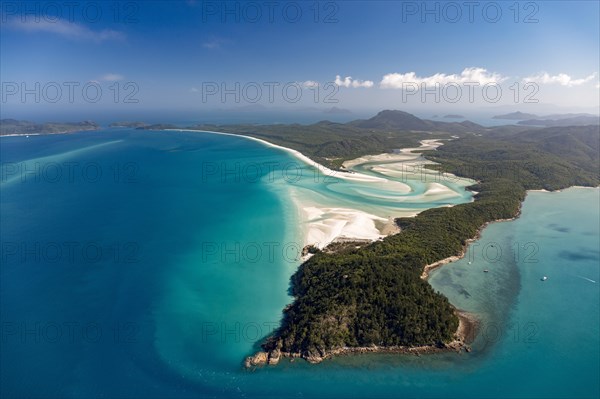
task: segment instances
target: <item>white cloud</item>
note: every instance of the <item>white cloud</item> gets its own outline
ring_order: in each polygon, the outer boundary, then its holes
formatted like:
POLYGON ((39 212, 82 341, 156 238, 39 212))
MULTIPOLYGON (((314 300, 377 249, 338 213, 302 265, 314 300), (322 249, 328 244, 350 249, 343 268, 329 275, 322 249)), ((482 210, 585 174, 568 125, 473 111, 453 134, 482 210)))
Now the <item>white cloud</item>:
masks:
POLYGON ((597 73, 592 74, 584 78, 576 79, 573 78, 569 75, 564 73, 560 73, 556 75, 550 75, 547 73, 540 73, 540 74, 527 77, 522 80, 525 82, 532 82, 540 84, 558 84, 562 86, 572 87, 582 85, 595 79, 597 75, 597 73))
POLYGON ((372 87, 374 84, 374 82, 369 80, 363 81, 353 79, 351 76, 347 76, 342 80, 340 75, 336 75, 335 84, 339 86, 348 87, 357 88, 361 87, 368 88, 372 87))
POLYGON ((203 48, 212 49, 220 48, 221 44, 220 42, 216 40, 211 40, 213 41, 210 41, 202 43, 203 48))
POLYGON ((304 88, 315 88, 319 86, 320 85, 318 82, 310 80, 305 81, 300 83, 304 88))
POLYGON ((113 73, 108 73, 102 76, 102 80, 111 82, 115 81, 119 81, 124 79, 124 77, 122 75, 113 73))
POLYGON ((24 21, 20 19, 15 18, 6 22, 6 26, 11 29, 18 30, 30 33, 49 33, 59 35, 72 40, 86 40, 100 42, 111 40, 122 40, 126 37, 122 32, 109 29, 97 31, 92 30, 84 25, 59 19, 55 21, 29 19, 24 21))
POLYGON ((497 84, 508 79, 497 73, 489 73, 486 69, 477 67, 466 68, 459 74, 451 74, 437 73, 431 76, 421 77, 417 76, 415 72, 410 72, 402 74, 398 73, 394 73, 386 74, 380 83, 380 88, 391 89, 400 89, 404 88, 406 84, 415 84, 419 86, 433 87, 437 84, 443 85, 450 84, 463 84, 468 83, 472 84, 477 83, 481 85, 490 84, 497 84))
POLYGON ((228 39, 216 37, 211 37, 211 38, 205 41, 201 44, 203 48, 210 49, 218 49, 232 42, 228 39))

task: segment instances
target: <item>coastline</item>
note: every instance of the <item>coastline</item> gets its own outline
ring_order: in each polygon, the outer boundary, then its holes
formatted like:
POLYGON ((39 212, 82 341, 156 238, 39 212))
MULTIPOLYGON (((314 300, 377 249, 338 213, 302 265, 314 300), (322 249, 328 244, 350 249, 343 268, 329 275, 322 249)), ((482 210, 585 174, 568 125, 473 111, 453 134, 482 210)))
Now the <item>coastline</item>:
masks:
MULTIPOLYGON (((396 198, 401 204, 403 195, 410 195, 412 188, 398 179, 412 178, 419 180, 430 174, 432 179, 426 182, 427 186, 425 192, 416 196, 411 196, 411 201, 419 197, 425 202, 432 199, 440 199, 455 195, 452 189, 438 182, 436 172, 416 167, 432 163, 416 151, 435 149, 444 144, 441 139, 424 139, 420 141, 420 146, 401 149, 396 153, 386 153, 375 155, 368 155, 345 162, 343 166, 346 170, 334 171, 314 161, 297 150, 271 143, 263 139, 240 134, 193 129, 164 129, 165 131, 206 133, 238 137, 249 139, 271 148, 276 148, 287 152, 306 165, 316 168, 321 176, 372 184, 378 189, 390 190, 400 194, 396 198), (378 177, 351 170, 353 166, 382 161, 381 168, 386 167, 384 175, 389 177, 378 177), (400 169, 393 169, 393 165, 399 165, 400 169)), ((353 207, 349 205, 326 204, 305 193, 302 186, 289 189, 289 197, 297 210, 302 232, 302 247, 312 246, 322 249, 337 241, 368 240, 372 242, 400 232, 394 220, 403 217, 414 217, 426 208, 389 208, 385 213, 379 212, 375 214, 372 210, 353 207)), ((453 182, 462 178, 456 177, 453 182)))
POLYGON ((64 134, 68 132, 59 132, 57 133, 40 133, 20 134, 12 134, 0 135, 0 138, 5 137, 20 137, 37 136, 55 134, 64 134))
MULTIPOLYGON (((404 215, 381 217, 359 209, 339 206, 327 206, 316 201, 308 201, 300 195, 301 188, 294 188, 288 191, 289 199, 294 205, 297 212, 298 225, 301 231, 301 249, 312 245, 322 250, 328 245, 339 240, 366 240, 372 242, 392 234, 399 232, 399 228, 395 228, 395 217, 414 216, 416 212, 404 215), (378 224, 381 228, 377 228, 378 224)), ((339 178, 350 181, 378 183, 389 183, 388 179, 347 171, 334 171, 314 161, 297 150, 274 144, 262 139, 240 134, 191 129, 165 129, 165 131, 206 133, 237 137, 251 140, 262 144, 267 147, 283 150, 297 159, 304 164, 316 168, 322 178, 339 178)), ((301 261, 308 260, 306 256, 301 261)))
POLYGON ((276 365, 284 358, 290 359, 292 362, 296 359, 303 359, 312 364, 318 364, 325 360, 340 356, 362 354, 393 354, 418 356, 428 354, 455 352, 458 354, 471 352, 470 344, 474 341, 479 326, 479 322, 475 316, 467 312, 456 309, 456 314, 459 320, 459 324, 452 341, 448 343, 439 345, 407 346, 376 346, 376 345, 364 347, 343 347, 334 349, 318 354, 307 355, 300 353, 283 352, 277 349, 268 352, 264 351, 260 351, 251 356, 246 357, 244 361, 244 367, 247 369, 254 369, 261 366, 272 365, 276 365))
POLYGON ((326 176, 358 181, 385 181, 385 179, 375 177, 362 174, 346 172, 344 171, 336 171, 328 168, 318 163, 307 156, 296 150, 286 147, 274 144, 265 140, 246 135, 222 132, 211 131, 207 130, 185 129, 164 129, 164 131, 191 132, 206 133, 231 136, 240 137, 259 142, 266 146, 279 149, 289 153, 307 165, 315 167, 326 176))
MULTIPOLYGON (((478 230, 474 237, 467 240, 461 251, 458 255, 452 256, 432 263, 425 266, 421 275, 421 279, 427 280, 432 271, 445 265, 463 259, 469 246, 473 242, 479 240, 484 229, 494 223, 508 222, 516 220, 520 217, 523 203, 521 201, 517 214, 511 218, 499 219, 484 223, 478 230)), ((556 190, 536 189, 526 191, 527 196, 531 192, 549 194, 558 193, 572 188, 581 189, 599 189, 600 186, 595 187, 579 186, 570 186, 563 189, 556 190)))
MULTIPOLYGON (((468 352, 472 351, 469 344, 474 340, 478 324, 476 316, 456 308, 455 313, 459 320, 459 324, 451 342, 439 346, 430 345, 411 347, 405 346, 383 347, 376 346, 339 348, 317 355, 306 355, 299 353, 282 352, 278 349, 268 352, 260 351, 253 355, 246 358, 244 362, 246 368, 260 365, 277 364, 283 356, 291 359, 302 358, 312 363, 319 363, 324 360, 336 356, 363 353, 389 353, 417 355, 453 351, 459 352, 463 351, 468 352)), ((396 154, 389 153, 360 157, 342 164, 349 171, 339 173, 319 164, 297 150, 292 149, 271 143, 265 140, 245 135, 230 133, 203 130, 181 129, 164 129, 170 131, 206 133, 241 137, 258 142, 268 147, 280 149, 292 155, 307 165, 315 167, 328 176, 333 176, 356 181, 389 181, 384 178, 380 178, 350 171, 352 167, 365 162, 381 161, 386 162, 407 162, 406 156, 410 157, 411 166, 418 164, 428 164, 433 163, 414 151, 435 149, 444 144, 438 140, 434 139, 420 140, 420 147, 400 149, 396 154)), ((395 217, 415 217, 419 212, 411 212, 410 215, 400 215, 388 218, 384 227, 388 234, 375 234, 371 232, 365 236, 352 236, 337 235, 319 243, 318 248, 323 249, 332 243, 350 241, 374 241, 388 235, 400 233, 400 229, 395 223, 395 217), (389 226, 391 221, 394 226, 389 226)), ((435 268, 463 257, 468 245, 479 237, 479 232, 476 237, 468 241, 459 257, 452 257, 435 263, 436 266, 429 265, 424 268, 429 272, 435 268)), ((312 219, 310 214, 299 199, 292 195, 291 197, 301 219, 304 212, 304 219, 312 219)), ((309 231, 303 231, 304 236, 303 248, 315 245, 311 240, 309 231)), ((365 223, 358 225, 358 230, 365 230, 365 223)), ((312 254, 302 257, 302 261, 306 261, 312 254)), ((318 213, 324 209, 312 209, 318 213)), ((376 218, 373 214, 368 216, 376 218)), ((487 223, 479 231, 487 226, 487 223)))
POLYGON ((435 262, 424 266, 423 271, 421 275, 421 279, 426 280, 429 278, 430 273, 434 270, 439 268, 445 265, 459 260, 463 258, 466 254, 466 252, 470 244, 480 239, 482 233, 485 228, 494 223, 507 222, 516 220, 520 216, 521 212, 522 202, 517 214, 514 218, 499 219, 492 221, 484 223, 478 230, 475 236, 467 240, 466 241, 460 253, 457 255, 452 256, 435 262))
POLYGON ((71 130, 54 132, 50 132, 24 133, 20 133, 8 134, 0 135, 0 138, 5 137, 23 137, 36 136, 57 135, 75 133, 83 132, 100 130, 102 128, 100 127, 93 129, 85 129, 71 130))
MULTIPOLYGON (((346 347, 333 349, 317 355, 311 354, 281 352, 278 348, 267 352, 261 351, 245 358, 243 364, 246 369, 252 369, 262 366, 278 364, 282 358, 301 358, 314 365, 335 356, 370 353, 385 353, 411 355, 431 354, 454 351, 460 354, 463 350, 468 353, 473 349, 468 345, 474 341, 478 331, 479 321, 477 315, 455 308, 454 312, 459 320, 457 329, 451 342, 438 346, 432 345, 411 347, 401 346, 381 347, 377 346, 361 347, 346 347)), ((520 217, 523 204, 522 200, 515 216, 511 218, 499 219, 484 223, 477 231, 475 236, 467 240, 461 251, 458 255, 452 256, 424 266, 421 278, 427 280, 432 271, 447 264, 463 258, 469 245, 480 238, 484 229, 493 223, 513 221, 520 217)), ((538 191, 552 193, 546 190, 528 190, 526 193, 538 191)), ((280 348, 280 343, 276 343, 276 347, 280 348)))
MULTIPOLYGON (((455 312, 459 319, 456 336, 465 338, 455 340, 441 347, 433 346, 411 347, 379 347, 375 346, 348 348, 340 348, 327 353, 317 358, 310 358, 317 363, 334 356, 367 353, 386 353, 409 354, 418 355, 422 354, 442 352, 452 350, 456 350, 455 342, 462 343, 458 348, 459 353, 464 347, 464 351, 469 352, 464 345, 469 337, 475 336, 477 328, 477 323, 476 319, 470 319, 469 314, 456 310, 455 312)), ((441 260, 425 266, 423 272, 426 276, 425 279, 429 278, 429 273, 439 267, 457 260, 465 256, 466 249, 474 241, 480 238, 482 231, 491 223, 516 220, 520 215, 520 206, 517 215, 511 218, 494 220, 483 224, 477 231, 475 237, 466 240, 463 249, 459 255, 441 260)), ((288 353, 279 355, 291 358, 302 357, 302 354, 288 353)), ((267 353, 266 358, 268 364, 275 364, 275 357, 271 358, 271 353, 267 353)), ((270 146, 277 147, 284 149, 286 147, 277 146, 260 139, 256 139, 246 136, 241 136, 266 143, 270 146)), ((551 193, 560 192, 561 190, 548 191, 546 190, 528 190, 527 193, 532 192, 542 192, 551 193)), ((594 188, 592 187, 580 187, 583 188, 594 188)), ((214 133, 217 134, 225 134, 223 133, 214 133)))

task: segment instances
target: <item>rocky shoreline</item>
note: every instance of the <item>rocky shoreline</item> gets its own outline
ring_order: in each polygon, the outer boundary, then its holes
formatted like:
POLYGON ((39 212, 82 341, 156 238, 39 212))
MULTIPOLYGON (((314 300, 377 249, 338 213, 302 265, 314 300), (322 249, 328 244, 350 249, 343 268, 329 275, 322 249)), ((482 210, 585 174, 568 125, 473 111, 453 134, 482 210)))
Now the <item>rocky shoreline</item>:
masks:
MULTIPOLYGON (((364 353, 390 353, 412 355, 416 355, 454 351, 458 353, 465 352, 469 353, 472 349, 470 345, 474 340, 477 333, 478 321, 475 316, 459 309, 455 309, 455 313, 459 319, 459 325, 452 341, 444 344, 411 347, 405 346, 393 346, 387 347, 374 345, 366 347, 344 347, 327 350, 316 353, 281 352, 282 345, 280 340, 273 342, 274 336, 267 344, 275 349, 258 352, 244 360, 244 365, 246 369, 267 365, 276 365, 284 358, 301 358, 311 363, 316 364, 334 356, 364 353)), ((422 273, 421 278, 427 281, 430 272, 446 264, 462 259, 466 254, 468 246, 473 242, 479 240, 484 229, 492 223, 512 221, 521 216, 522 202, 513 218, 499 219, 484 223, 477 231, 475 236, 465 241, 461 252, 457 255, 446 258, 425 266, 422 273)), ((309 255, 311 251, 307 245, 303 250, 303 255, 309 255)))
POLYGON ((371 353, 385 353, 420 356, 422 354, 429 354, 447 352, 468 353, 472 350, 470 345, 475 338, 479 322, 473 315, 463 311, 455 310, 459 320, 459 325, 452 341, 448 343, 439 345, 429 345, 412 347, 406 346, 389 346, 347 347, 337 348, 317 353, 281 352, 281 342, 275 343, 276 349, 268 351, 260 351, 251 356, 248 356, 244 361, 244 367, 250 369, 267 365, 277 365, 283 358, 296 359, 303 359, 313 364, 317 364, 334 356, 371 353))
POLYGON ((459 255, 452 256, 430 264, 425 266, 421 275, 421 279, 427 280, 429 278, 430 272, 442 266, 459 260, 463 258, 466 254, 467 249, 470 244, 475 241, 479 240, 484 229, 492 223, 512 221, 516 220, 520 216, 521 212, 521 205, 515 217, 503 219, 499 219, 489 222, 484 223, 478 230, 476 235, 472 238, 467 240, 466 241, 459 255))
MULTIPOLYGON (((276 365, 284 358, 296 359, 301 358, 311 363, 316 364, 334 356, 364 353, 390 353, 412 355, 418 355, 454 351, 458 353, 465 352, 471 352, 470 344, 474 341, 479 323, 475 316, 464 311, 456 309, 456 314, 459 319, 459 325, 452 341, 446 344, 411 347, 405 346, 394 346, 388 347, 375 345, 366 347, 345 347, 333 349, 317 353, 294 353, 281 351, 281 342, 275 342, 275 349, 267 351, 260 351, 251 356, 247 357, 244 361, 245 368, 253 368, 266 365, 276 365)), ((466 241, 460 254, 446 258, 425 266, 421 278, 425 280, 429 277, 430 272, 444 265, 463 258, 469 245, 480 238, 483 231, 490 223, 513 221, 521 215, 521 205, 513 218, 499 219, 484 223, 478 230, 476 235, 466 241)))

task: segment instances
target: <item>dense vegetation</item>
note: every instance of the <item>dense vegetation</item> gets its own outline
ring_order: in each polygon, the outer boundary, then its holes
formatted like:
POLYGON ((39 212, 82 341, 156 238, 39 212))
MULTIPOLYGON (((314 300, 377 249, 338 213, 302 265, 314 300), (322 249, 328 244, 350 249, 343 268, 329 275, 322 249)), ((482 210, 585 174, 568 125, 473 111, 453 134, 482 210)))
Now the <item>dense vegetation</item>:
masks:
POLYGON ((244 134, 301 151, 316 161, 331 167, 339 167, 344 160, 417 145, 418 141, 427 138, 455 138, 436 150, 425 152, 427 158, 438 163, 429 167, 440 171, 440 179, 447 172, 479 181, 471 189, 478 192, 475 202, 456 206, 426 210, 414 218, 397 219, 401 233, 359 248, 349 246, 337 251, 320 251, 302 265, 292 278, 292 290, 295 300, 284 312, 282 326, 263 346, 268 352, 277 350, 299 354, 307 358, 318 358, 335 349, 344 347, 440 345, 451 340, 459 322, 450 303, 420 277, 424 266, 460 253, 469 239, 487 222, 516 216, 528 189, 558 189, 574 185, 596 186, 600 183, 599 168, 599 154, 600 134, 598 126, 583 126, 540 129, 522 126, 503 126, 488 128, 466 121, 458 123, 428 121, 400 111, 383 111, 373 118, 344 124, 325 122, 309 125, 233 125, 227 126, 199 125, 191 128, 244 134))
POLYGON ((369 120, 359 120, 347 123, 337 123, 324 121, 309 125, 294 124, 290 125, 198 125, 189 127, 195 129, 227 132, 242 134, 262 139, 280 145, 298 150, 320 164, 335 169, 339 168, 344 161, 367 155, 380 154, 394 149, 418 146, 419 141, 425 138, 449 138, 453 134, 481 133, 487 130, 483 127, 468 121, 459 123, 455 122, 440 122, 423 120, 405 112, 397 111, 383 111, 369 120))
POLYGON ((457 319, 447 299, 433 290, 420 276, 425 265, 460 253, 468 240, 487 222, 516 216, 528 189, 558 189, 573 185, 597 186, 600 182, 598 155, 599 131, 597 127, 571 127, 567 129, 543 129, 521 133, 495 133, 488 136, 469 135, 450 142, 436 150, 426 153, 427 157, 440 163, 436 168, 480 181, 472 189, 478 192, 475 202, 448 208, 430 209, 413 218, 397 219, 403 232, 362 248, 334 253, 320 252, 303 264, 292 278, 292 290, 296 301, 285 310, 281 329, 263 346, 269 351, 276 349, 300 354, 305 357, 321 356, 333 349, 342 347, 408 345, 437 345, 450 340, 457 327, 457 319), (572 144, 567 148, 563 147, 565 142, 572 144))
POLYGON ((443 165, 434 168, 488 183, 505 180, 520 186, 524 189, 542 189, 554 190, 574 185, 598 185, 599 129, 596 125, 584 127, 550 128, 522 132, 515 134, 503 134, 495 133, 484 136, 468 136, 461 139, 448 142, 436 151, 425 152, 426 157, 443 165))
MULTIPOLYGON (((404 148, 418 145, 419 140, 423 138, 423 134, 404 130, 373 131, 347 124, 328 122, 320 122, 309 126, 297 124, 291 125, 266 125, 262 126, 248 125, 226 125, 222 126, 206 125, 193 126, 194 129, 219 131, 242 134, 265 140, 275 144, 298 150, 319 164, 336 169, 340 167, 343 162, 367 154, 380 154, 394 148, 404 148)), ((447 133, 433 135, 432 138, 449 138, 447 133)))

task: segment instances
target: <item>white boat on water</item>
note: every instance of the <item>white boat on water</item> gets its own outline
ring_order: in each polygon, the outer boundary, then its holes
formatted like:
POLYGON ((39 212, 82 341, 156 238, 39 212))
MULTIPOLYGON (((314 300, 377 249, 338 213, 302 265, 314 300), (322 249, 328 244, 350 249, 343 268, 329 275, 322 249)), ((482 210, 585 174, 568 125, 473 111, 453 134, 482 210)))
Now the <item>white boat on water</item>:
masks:
POLYGON ((547 280, 547 276, 543 276, 541 279, 541 281, 546 281, 547 280))

